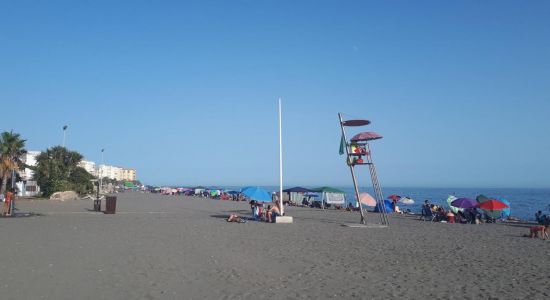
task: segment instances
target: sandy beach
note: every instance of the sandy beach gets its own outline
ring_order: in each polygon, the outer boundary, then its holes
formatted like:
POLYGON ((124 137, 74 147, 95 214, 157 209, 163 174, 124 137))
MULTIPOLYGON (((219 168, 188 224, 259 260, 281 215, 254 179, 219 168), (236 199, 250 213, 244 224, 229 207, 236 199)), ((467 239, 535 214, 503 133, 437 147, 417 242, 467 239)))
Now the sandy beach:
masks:
MULTIPOLYGON (((286 212, 294 217, 294 224, 273 224, 250 222, 245 224, 227 223, 224 218, 230 214, 249 215, 249 206, 243 202, 220 201, 180 196, 165 196, 136 193, 118 194, 117 215, 108 215, 92 212, 92 201, 61 202, 45 200, 21 200, 17 205, 20 212, 35 212, 40 216, 0 219, 0 230, 2 259, 0 265, 2 299, 328 299, 390 299, 394 298, 409 299, 429 298, 446 299, 550 299, 550 241, 520 237, 529 231, 525 226, 496 224, 468 225, 422 222, 410 216, 390 216, 391 228, 348 228, 341 224, 358 222, 359 214, 342 211, 290 208, 286 212)), ((375 223, 378 215, 368 214, 368 220, 375 223)))

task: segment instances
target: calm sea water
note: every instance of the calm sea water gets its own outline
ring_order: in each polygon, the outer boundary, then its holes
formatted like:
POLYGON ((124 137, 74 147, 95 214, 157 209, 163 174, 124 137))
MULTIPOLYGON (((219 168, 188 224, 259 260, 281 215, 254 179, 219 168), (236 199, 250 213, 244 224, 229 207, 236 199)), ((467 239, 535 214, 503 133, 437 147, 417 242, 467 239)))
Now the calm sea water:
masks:
MULTIPOLYGON (((414 212, 419 213, 423 202, 427 199, 432 203, 447 206, 446 200, 450 194, 459 197, 465 197, 474 199, 477 195, 482 194, 491 197, 502 197, 510 201, 511 205, 511 215, 524 220, 535 220, 534 216, 537 211, 541 210, 546 214, 550 214, 550 189, 528 189, 516 188, 512 189, 500 188, 406 188, 388 187, 382 189, 383 194, 386 198, 388 195, 395 194, 412 198, 416 203, 412 205, 399 205, 403 209, 410 209, 414 212)), ((347 193, 347 200, 355 202, 355 195, 353 187, 335 187, 347 193)), ((278 187, 271 186, 263 188, 269 191, 277 191, 278 187)), ((367 192, 374 196, 374 194, 371 188, 361 189, 361 192, 367 192)), ((238 190, 239 187, 231 187, 238 190)))

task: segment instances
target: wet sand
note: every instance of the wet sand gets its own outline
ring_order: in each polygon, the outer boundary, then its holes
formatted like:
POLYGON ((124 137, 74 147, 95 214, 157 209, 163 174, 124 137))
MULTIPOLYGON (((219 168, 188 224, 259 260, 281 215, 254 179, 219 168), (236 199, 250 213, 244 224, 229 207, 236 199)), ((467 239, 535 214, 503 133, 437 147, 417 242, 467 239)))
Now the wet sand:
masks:
MULTIPOLYGON (((135 193, 118 194, 117 215, 91 212, 92 201, 54 202, 48 200, 20 201, 17 205, 21 212, 34 212, 42 215, 28 218, 0 218, 1 254, 0 273, 2 299, 306 299, 348 298, 369 299, 417 299, 421 298, 456 299, 550 299, 550 242, 520 237, 529 231, 526 227, 500 224, 466 225, 423 222, 409 216, 390 216, 391 228, 343 228, 342 223, 358 223, 358 212, 292 208, 286 211, 296 219, 294 224, 272 224, 249 222, 245 224, 227 223, 224 217, 232 213, 247 215, 249 210, 247 203, 135 193)), ((368 214, 369 222, 379 221, 376 214, 368 214)))

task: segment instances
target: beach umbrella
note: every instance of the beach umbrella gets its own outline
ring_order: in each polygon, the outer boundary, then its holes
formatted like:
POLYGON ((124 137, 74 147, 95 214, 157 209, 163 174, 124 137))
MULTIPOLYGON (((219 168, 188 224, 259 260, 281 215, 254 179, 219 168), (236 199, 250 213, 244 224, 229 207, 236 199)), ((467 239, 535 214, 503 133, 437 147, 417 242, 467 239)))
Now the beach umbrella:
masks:
POLYGON ((359 202, 364 205, 367 206, 373 207, 376 206, 376 200, 369 194, 365 192, 359 194, 359 202))
POLYGON ((478 204, 476 201, 468 198, 460 198, 451 202, 451 205, 458 208, 462 208, 467 209, 472 208, 476 208, 478 204))
POLYGON ((511 207, 510 209, 511 204, 508 200, 502 197, 497 197, 497 200, 509 206, 509 207, 502 210, 501 214, 503 218, 510 216, 511 212, 511 207))
POLYGON ((401 202, 406 205, 411 205, 415 203, 414 200, 408 197, 405 197, 401 199, 401 202))
POLYGON ((349 120, 342 122, 343 127, 344 126, 355 127, 369 125, 371 122, 368 120, 349 120))
POLYGON ((461 212, 464 210, 461 208, 455 207, 451 204, 454 200, 458 200, 456 199, 458 198, 453 195, 451 195, 447 198, 447 202, 449 206, 451 211, 455 214, 459 213, 457 212, 461 212))
MULTIPOLYGON (((484 209, 482 208, 485 214, 490 217, 494 219, 499 219, 503 217, 503 210, 484 209)), ((495 198, 491 198, 482 194, 481 194, 476 197, 476 201, 480 204, 482 204, 486 202, 494 199, 495 198)))
POLYGON ((499 211, 505 209, 510 207, 504 203, 494 199, 492 199, 479 204, 478 203, 478 208, 486 210, 499 211))
POLYGON ((352 142, 367 141, 379 139, 383 138, 382 137, 380 134, 373 132, 363 132, 354 136, 351 140, 352 142))
POLYGON ((399 201, 401 198, 401 196, 394 194, 391 195, 386 198, 394 201, 399 201))
POLYGON ((476 197, 476 201, 479 203, 482 203, 490 200, 493 198, 490 198, 482 194, 481 194, 476 197))
POLYGON ((243 194, 250 199, 262 202, 270 202, 272 201, 272 197, 270 193, 258 187, 246 187, 241 190, 242 195, 243 194))

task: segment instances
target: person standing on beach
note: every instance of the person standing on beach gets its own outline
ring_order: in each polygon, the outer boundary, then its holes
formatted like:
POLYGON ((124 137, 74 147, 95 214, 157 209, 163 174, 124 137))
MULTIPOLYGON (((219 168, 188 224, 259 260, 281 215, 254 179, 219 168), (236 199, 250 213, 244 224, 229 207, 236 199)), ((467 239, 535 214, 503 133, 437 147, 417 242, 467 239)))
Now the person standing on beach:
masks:
POLYGON ((12 212, 11 211, 11 203, 13 199, 13 193, 11 189, 7 191, 5 196, 5 200, 2 213, 3 216, 11 216, 12 212))
POLYGON ((542 212, 540 209, 535 215, 535 220, 536 220, 538 224, 542 224, 543 223, 542 220, 543 222, 542 218, 543 214, 542 216, 542 212))

